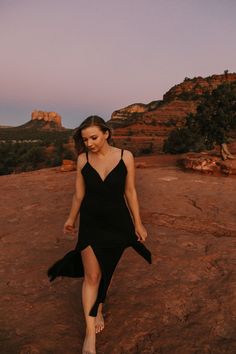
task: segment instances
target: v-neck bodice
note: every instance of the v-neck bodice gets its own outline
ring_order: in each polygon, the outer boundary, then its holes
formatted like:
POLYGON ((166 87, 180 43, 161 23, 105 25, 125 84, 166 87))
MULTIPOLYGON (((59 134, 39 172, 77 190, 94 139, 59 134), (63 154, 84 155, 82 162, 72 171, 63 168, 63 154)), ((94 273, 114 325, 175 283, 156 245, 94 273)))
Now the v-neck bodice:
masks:
POLYGON ((120 159, 116 165, 111 169, 103 180, 100 175, 96 169, 92 166, 87 157, 87 161, 81 170, 81 172, 84 178, 86 189, 86 196, 90 194, 94 195, 99 196, 102 191, 103 198, 112 198, 113 194, 122 196, 124 192, 125 183, 125 179, 127 174, 127 169, 122 157, 123 153, 122 149, 120 159))
POLYGON ((93 210, 100 210, 102 205, 108 212, 110 208, 116 208, 123 207, 125 202, 124 197, 126 176, 127 174, 127 169, 125 164, 121 156, 120 160, 118 162, 109 172, 103 180, 97 170, 92 166, 88 160, 87 161, 81 170, 84 179, 85 185, 85 195, 81 205, 82 211, 84 206, 89 207, 93 210))
POLYGON ((122 158, 123 154, 123 149, 121 149, 121 156, 119 161, 109 172, 103 180, 101 176, 99 173, 96 168, 92 166, 88 159, 88 151, 86 151, 86 155, 87 161, 85 165, 83 166, 82 170, 82 172, 84 168, 87 164, 88 165, 93 169, 100 179, 102 183, 105 183, 107 179, 113 172, 114 170, 115 172, 116 168, 118 168, 120 163, 123 163, 125 166, 126 169, 126 166, 122 158))
MULTIPOLYGON (((109 176, 114 172, 117 167, 118 169, 119 164, 123 162, 124 165, 123 159, 120 159, 119 161, 106 176, 103 180, 100 175, 96 169, 90 164, 91 163, 87 161, 86 164, 87 164, 93 169, 100 179, 102 183, 105 183, 109 176)), ((85 167, 84 165, 83 169, 85 167)))

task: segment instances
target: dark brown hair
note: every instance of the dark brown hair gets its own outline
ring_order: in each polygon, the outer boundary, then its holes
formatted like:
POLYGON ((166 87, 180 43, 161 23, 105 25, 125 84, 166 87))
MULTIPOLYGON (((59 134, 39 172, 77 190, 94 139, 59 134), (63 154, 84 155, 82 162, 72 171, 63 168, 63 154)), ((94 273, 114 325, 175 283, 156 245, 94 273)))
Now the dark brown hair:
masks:
POLYGON ((84 143, 81 135, 81 131, 86 128, 91 126, 95 126, 99 127, 101 131, 105 133, 107 130, 109 133, 109 135, 107 139, 108 143, 109 143, 111 139, 112 131, 111 127, 106 123, 104 119, 96 115, 93 115, 88 117, 76 128, 74 133, 73 134, 73 138, 75 143, 75 147, 79 155, 82 152, 86 151, 86 147, 84 143))

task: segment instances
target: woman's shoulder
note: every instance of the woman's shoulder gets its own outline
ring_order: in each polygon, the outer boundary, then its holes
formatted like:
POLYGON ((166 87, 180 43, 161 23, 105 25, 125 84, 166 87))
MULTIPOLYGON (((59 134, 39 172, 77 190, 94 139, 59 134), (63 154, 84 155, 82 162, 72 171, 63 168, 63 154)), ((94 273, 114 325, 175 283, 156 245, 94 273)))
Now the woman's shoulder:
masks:
POLYGON ((126 149, 122 149, 123 151, 122 158, 124 163, 128 169, 133 167, 134 165, 134 158, 133 154, 130 150, 126 149))
POLYGON ((124 163, 126 167, 128 172, 132 172, 135 168, 135 165, 133 153, 130 150, 126 149, 120 149, 123 150, 123 154, 121 158, 122 158, 123 162, 124 163))
POLYGON ((132 159, 133 157, 133 155, 131 151, 130 150, 116 147, 113 147, 114 151, 116 150, 117 152, 117 156, 119 153, 121 157, 125 159, 132 159))
POLYGON ((86 152, 81 152, 83 153, 79 153, 77 157, 77 165, 81 170, 85 164, 86 164, 87 160, 86 152))
POLYGON ((128 159, 132 159, 134 157, 132 152, 130 150, 124 149, 120 149, 123 150, 123 157, 127 158, 128 159))

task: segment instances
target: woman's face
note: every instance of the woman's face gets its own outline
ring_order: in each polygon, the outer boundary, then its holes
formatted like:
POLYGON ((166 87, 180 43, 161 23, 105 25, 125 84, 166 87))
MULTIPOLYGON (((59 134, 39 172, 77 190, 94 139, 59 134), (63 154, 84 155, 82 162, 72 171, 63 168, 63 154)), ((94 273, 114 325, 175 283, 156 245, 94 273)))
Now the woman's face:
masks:
POLYGON ((106 141, 109 135, 109 133, 107 130, 105 133, 97 126, 92 126, 82 129, 81 134, 81 136, 85 146, 90 150, 94 152, 99 151, 106 141))

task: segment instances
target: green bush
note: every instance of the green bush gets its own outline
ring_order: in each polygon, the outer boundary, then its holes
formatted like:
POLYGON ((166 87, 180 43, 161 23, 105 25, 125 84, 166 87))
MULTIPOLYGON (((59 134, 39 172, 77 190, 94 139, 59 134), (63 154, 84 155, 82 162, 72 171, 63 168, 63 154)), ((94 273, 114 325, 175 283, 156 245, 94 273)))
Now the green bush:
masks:
POLYGON ((190 151, 199 151, 203 148, 205 148, 205 146, 203 140, 196 132, 192 131, 187 127, 183 127, 185 128, 178 128, 170 132, 169 136, 168 137, 164 142, 163 148, 163 152, 176 154, 180 153, 184 153, 190 151))
POLYGON ((153 153, 153 143, 151 142, 148 147, 140 149, 139 152, 141 154, 149 154, 153 153))
POLYGON ((63 159, 75 160, 76 159, 75 154, 74 152, 70 150, 67 150, 63 152, 63 159))
POLYGON ((186 118, 186 122, 184 127, 173 130, 169 135, 163 146, 163 150, 166 152, 175 153, 183 153, 189 151, 199 151, 213 148, 215 144, 227 143, 229 138, 230 131, 236 128, 236 82, 226 83, 219 86, 210 93, 205 93, 203 96, 195 114, 189 114, 186 118))

